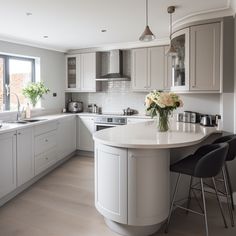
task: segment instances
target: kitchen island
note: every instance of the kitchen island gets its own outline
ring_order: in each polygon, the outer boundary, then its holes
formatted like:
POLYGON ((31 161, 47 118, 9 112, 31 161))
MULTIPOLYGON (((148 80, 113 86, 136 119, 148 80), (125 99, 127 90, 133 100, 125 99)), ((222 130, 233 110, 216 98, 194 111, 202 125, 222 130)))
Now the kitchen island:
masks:
POLYGON ((221 132, 214 127, 203 127, 198 124, 171 122, 170 129, 168 132, 157 132, 156 121, 147 121, 140 123, 121 126, 96 132, 93 137, 95 142, 95 205, 98 211, 104 216, 106 224, 114 231, 123 235, 151 235, 159 229, 168 216, 169 212, 170 198, 170 173, 169 169, 170 161, 170 157, 177 155, 184 156, 195 150, 198 146, 211 141, 211 137, 215 134, 220 135, 221 132))

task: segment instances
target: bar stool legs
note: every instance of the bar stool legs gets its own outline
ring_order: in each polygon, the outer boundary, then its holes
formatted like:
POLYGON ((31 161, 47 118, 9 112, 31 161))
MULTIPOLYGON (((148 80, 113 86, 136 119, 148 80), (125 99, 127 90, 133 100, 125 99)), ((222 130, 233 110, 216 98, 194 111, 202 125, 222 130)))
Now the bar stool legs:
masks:
POLYGON ((202 194, 203 205, 204 215, 205 224, 206 236, 210 235, 209 234, 208 231, 208 227, 207 214, 206 207, 205 196, 204 187, 203 180, 201 177, 200 181, 202 194))
POLYGON ((170 223, 171 215, 172 217, 173 208, 175 200, 176 195, 178 188, 179 183, 181 176, 181 175, 179 172, 177 179, 177 180, 174 191, 173 198, 172 198, 170 210, 166 225, 165 233, 168 233, 168 228, 170 223))
POLYGON ((231 203, 233 211, 235 208, 234 207, 233 194, 231 182, 229 173, 227 163, 225 163, 225 167, 226 175, 228 183, 229 188, 229 192, 231 199, 231 203))
POLYGON ((228 208, 231 221, 232 228, 233 226, 234 228, 234 218, 233 213, 232 206, 229 194, 228 187, 228 183, 225 171, 225 169, 223 166, 222 171, 223 179, 225 191, 226 195, 228 208))
POLYGON ((217 199, 220 209, 222 217, 224 222, 225 228, 229 228, 228 227, 223 211, 223 209, 219 196, 218 191, 216 186, 215 179, 216 178, 212 177, 212 180, 216 195, 217 199))
MULTIPOLYGON (((190 179, 190 183, 188 197, 187 208, 189 208, 190 207, 191 197, 192 184, 193 182, 193 178, 191 175, 190 179)), ((186 214, 188 214, 188 211, 186 211, 186 214)))
MULTIPOLYGON (((206 236, 210 235, 209 234, 208 227, 207 212, 206 205, 205 192, 203 178, 200 178, 200 185, 201 195, 203 206, 203 208, 200 206, 202 213, 199 213, 190 209, 189 208, 190 203, 191 199, 191 192, 193 180, 193 177, 191 177, 190 182, 189 196, 188 197, 187 208, 185 208, 181 206, 175 205, 187 211, 188 212, 189 211, 204 216, 205 228, 205 232, 206 236)), ((168 233, 168 229, 169 227, 172 214, 175 203, 175 200, 178 189, 179 183, 181 178, 181 174, 179 174, 177 179, 174 191, 173 197, 171 203, 170 210, 166 225, 165 233, 168 233)), ((225 218, 221 202, 220 201, 219 194, 216 186, 215 179, 216 178, 212 177, 212 180, 217 199, 221 213, 225 227, 225 228, 229 227, 227 225, 226 218, 225 218)), ((233 215, 231 207, 231 203, 227 206, 231 209, 232 216, 231 214, 231 223, 233 223, 233 215)), ((225 187, 227 193, 228 191, 227 184, 225 182, 225 187)), ((225 176, 225 172, 224 171, 223 176, 225 176)), ((229 199, 229 195, 227 195, 228 197, 229 199)))

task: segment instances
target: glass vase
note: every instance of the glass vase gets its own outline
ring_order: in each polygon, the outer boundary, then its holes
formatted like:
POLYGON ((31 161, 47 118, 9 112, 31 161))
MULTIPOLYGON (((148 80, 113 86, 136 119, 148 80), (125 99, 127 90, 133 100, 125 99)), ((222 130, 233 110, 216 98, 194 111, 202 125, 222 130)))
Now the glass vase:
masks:
POLYGON ((163 110, 159 111, 159 116, 157 122, 157 127, 159 132, 165 132, 169 130, 169 111, 167 110, 163 110))

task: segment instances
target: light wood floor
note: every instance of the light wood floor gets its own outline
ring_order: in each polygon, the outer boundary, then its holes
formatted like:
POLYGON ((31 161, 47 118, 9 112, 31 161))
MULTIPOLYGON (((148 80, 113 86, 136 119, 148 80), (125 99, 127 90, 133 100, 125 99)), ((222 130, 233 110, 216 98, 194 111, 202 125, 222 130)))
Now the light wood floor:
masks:
MULTIPOLYGON (((110 231, 104 223, 103 218, 96 210, 94 206, 94 185, 93 158, 79 157, 75 157, 39 181, 30 188, 2 207, 0 209, 0 236, 101 236, 115 236, 116 234, 110 231)), ((177 211, 173 216, 173 218, 168 235, 171 236, 196 236, 204 235, 203 218, 191 214, 187 215, 181 211, 177 211)), ((207 201, 209 220, 209 224, 210 236, 231 236, 236 235, 236 228, 224 229, 215 201, 207 201)), ((162 230, 155 235, 157 236, 165 235, 162 230)))

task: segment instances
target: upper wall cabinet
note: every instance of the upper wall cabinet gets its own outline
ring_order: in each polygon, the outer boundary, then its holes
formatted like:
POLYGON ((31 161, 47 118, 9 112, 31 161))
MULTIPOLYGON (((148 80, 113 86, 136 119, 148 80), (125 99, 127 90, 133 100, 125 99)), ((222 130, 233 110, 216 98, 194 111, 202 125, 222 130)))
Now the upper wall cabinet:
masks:
POLYGON ((66 91, 71 92, 96 92, 98 88, 99 82, 95 81, 97 70, 96 71, 96 66, 97 54, 95 53, 86 53, 82 54, 72 55, 66 56, 66 66, 67 70, 66 71, 67 76, 66 83, 66 91))
POLYGON ((168 89, 168 83, 166 79, 167 74, 165 69, 167 65, 165 64, 167 63, 165 55, 165 46, 159 47, 143 48, 137 49, 133 49, 132 52, 132 90, 137 91, 144 92, 156 89, 161 90, 168 89))
POLYGON ((178 91, 184 91, 189 90, 189 29, 187 28, 182 30, 181 30, 173 34, 172 38, 172 43, 176 49, 177 53, 176 55, 171 57, 171 64, 172 66, 171 71, 172 83, 171 90, 178 91))
POLYGON ((221 31, 220 23, 215 23, 213 24, 209 24, 197 26, 190 27, 190 46, 191 44, 190 51, 191 51, 190 58, 190 90, 213 91, 219 91, 220 89, 221 65, 220 61, 221 55, 221 35, 220 31, 221 31))
POLYGON ((172 43, 177 51, 177 55, 171 57, 171 71, 172 83, 171 90, 176 91, 205 92, 221 92, 221 72, 222 62, 221 64, 222 56, 221 23, 216 23, 202 24, 185 28, 174 33, 172 37, 172 43))

